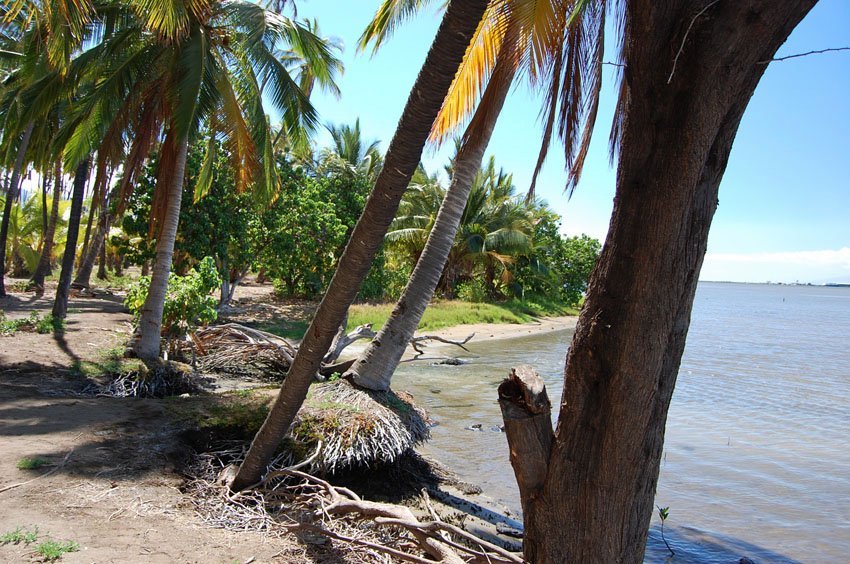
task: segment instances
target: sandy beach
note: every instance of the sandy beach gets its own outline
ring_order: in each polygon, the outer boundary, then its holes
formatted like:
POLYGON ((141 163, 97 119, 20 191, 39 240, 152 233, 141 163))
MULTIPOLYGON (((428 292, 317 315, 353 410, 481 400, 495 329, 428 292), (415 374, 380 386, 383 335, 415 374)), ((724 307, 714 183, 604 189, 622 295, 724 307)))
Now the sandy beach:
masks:
POLYGON ((436 335, 445 339, 456 340, 462 340, 474 333, 473 341, 485 339, 508 339, 527 336, 557 330, 571 329, 575 327, 579 316, 560 316, 540 318, 536 321, 522 324, 477 324, 461 325, 435 330, 430 330, 416 333, 415 336, 436 335))

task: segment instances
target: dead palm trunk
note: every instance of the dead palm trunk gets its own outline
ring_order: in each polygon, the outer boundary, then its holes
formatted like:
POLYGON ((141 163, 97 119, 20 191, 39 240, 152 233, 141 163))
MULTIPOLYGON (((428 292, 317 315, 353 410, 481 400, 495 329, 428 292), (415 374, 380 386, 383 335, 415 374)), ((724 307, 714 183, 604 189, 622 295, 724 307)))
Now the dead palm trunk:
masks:
POLYGON ((373 341, 366 348, 352 367, 343 375, 361 387, 381 391, 389 389, 392 376, 432 297, 439 282, 457 233, 471 189, 515 73, 514 61, 508 60, 496 69, 477 112, 468 129, 478 127, 481 119, 480 131, 473 135, 467 130, 466 140, 454 160, 453 176, 422 253, 417 262, 412 275, 390 317, 373 341))
POLYGON ((157 239, 156 256, 149 288, 148 295, 141 311, 138 328, 138 339, 134 347, 137 356, 146 363, 153 363, 159 359, 161 337, 162 317, 179 221, 188 148, 188 133, 175 144, 176 155, 173 172, 167 176, 169 180, 167 199, 165 213, 157 239))
POLYGON ((65 319, 67 312, 67 307, 76 251, 82 212, 82 207, 85 191, 85 187, 89 171, 89 159, 85 158, 78 166, 75 173, 71 208, 65 250, 63 256, 59 281, 56 292, 52 313, 55 319, 65 319))
POLYGON ((62 167, 61 160, 57 160, 54 172, 53 199, 51 206, 50 218, 44 240, 42 251, 38 265, 30 283, 37 288, 43 288, 45 277, 51 273, 51 258, 53 249, 61 199, 62 185, 62 167))
POLYGON ((557 430, 552 435, 548 416, 527 407, 546 402, 527 401, 535 394, 514 394, 500 387, 500 397, 528 415, 511 421, 522 429, 544 421, 549 432, 507 434, 525 509, 524 552, 528 562, 643 562, 662 452, 666 419, 690 322, 691 309, 721 181, 741 118, 769 60, 816 0, 741 0, 729 2, 647 0, 626 3, 630 35, 625 42, 624 127, 621 138, 615 204, 606 243, 591 279, 586 300, 568 356, 557 430))
POLYGON ((288 431, 314 377, 350 305, 355 298, 397 209, 402 196, 419 162, 428 134, 479 21, 487 4, 486 0, 454 0, 449 5, 426 60, 414 85, 387 153, 384 166, 338 265, 336 272, 290 368, 280 392, 263 425, 257 434, 231 486, 235 492, 256 483, 264 472, 279 443, 288 431))
POLYGON ((24 166, 25 156, 34 127, 34 123, 30 122, 27 126, 21 139, 8 188, 7 190, 3 216, 0 226, 0 297, 6 296, 5 283, 6 248, 8 236, 8 232, 12 209, 18 195, 21 174, 24 166))

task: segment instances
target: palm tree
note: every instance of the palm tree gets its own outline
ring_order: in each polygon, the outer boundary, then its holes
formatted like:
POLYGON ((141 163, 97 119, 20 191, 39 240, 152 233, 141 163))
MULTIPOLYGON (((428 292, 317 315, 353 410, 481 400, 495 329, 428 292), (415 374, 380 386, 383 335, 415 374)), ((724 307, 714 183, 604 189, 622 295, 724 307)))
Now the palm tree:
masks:
POLYGON ((53 305, 52 312, 54 319, 62 319, 66 317, 73 268, 76 252, 85 188, 89 173, 90 164, 88 159, 83 159, 76 168, 73 185, 70 216, 65 248, 61 265, 61 270, 53 305))
MULTIPOLYGON (((98 178, 107 166, 123 165, 121 197, 127 194, 137 171, 161 133, 162 139, 153 208, 151 232, 157 239, 156 260, 147 298, 141 312, 135 351, 146 362, 155 362, 159 355, 161 319, 179 217, 188 144, 203 123, 211 133, 210 140, 222 135, 233 160, 238 189, 254 188, 260 198, 271 200, 279 186, 272 156, 272 140, 262 102, 262 87, 282 113, 289 130, 311 130, 317 119, 308 99, 273 53, 278 40, 298 45, 315 67, 332 67, 338 63, 326 45, 303 25, 248 2, 211 0, 160 5, 139 0, 101 43, 80 54, 73 62, 83 76, 91 73, 93 88, 82 96, 58 141, 64 144, 67 162, 78 162, 96 149, 109 157, 99 160, 98 178), (122 163, 124 141, 131 145, 122 163)), ((216 143, 210 143, 195 194, 200 198, 209 190, 216 143)), ((316 73, 321 83, 333 74, 324 71, 316 73)))
POLYGON ((367 142, 363 140, 358 117, 353 126, 343 125, 336 126, 332 125, 327 126, 332 138, 332 146, 323 150, 320 155, 317 167, 317 174, 340 173, 352 176, 361 176, 373 182, 375 181, 382 165, 382 161, 378 146, 378 141, 367 142))
MULTIPOLYGON (((357 384, 372 389, 387 390, 393 372, 431 299, 452 254, 453 245, 476 174, 515 75, 524 66, 533 77, 547 61, 545 56, 560 39, 560 31, 566 24, 567 12, 556 9, 557 2, 529 2, 522 0, 503 0, 491 2, 442 109, 431 138, 440 141, 469 114, 477 101, 482 84, 486 83, 477 109, 468 127, 452 168, 452 180, 426 244, 409 281, 392 314, 376 337, 346 374, 357 384)), ((414 11, 414 5, 386 0, 361 38, 361 48, 374 40, 376 49, 398 23, 414 11)), ((505 262, 506 257, 483 245, 482 233, 468 239, 483 256, 505 262)), ((490 278, 495 271, 489 263, 486 272, 490 278)), ((449 274, 455 265, 449 264, 449 274)))
POLYGON ((39 292, 44 286, 44 280, 50 271, 54 244, 55 240, 56 230, 59 220, 59 213, 62 189, 63 184, 61 159, 56 159, 55 167, 53 171, 53 193, 51 205, 51 209, 46 231, 44 235, 41 255, 37 266, 32 276, 31 283, 39 292))
POLYGON ((232 490, 240 490, 257 482, 267 467, 279 442, 287 432, 306 395, 311 382, 362 282, 365 278, 408 184, 417 167, 430 129, 487 3, 482 0, 467 0, 450 2, 422 69, 414 85, 372 193, 338 264, 337 270, 308 330, 288 373, 280 392, 265 421, 255 438, 231 486, 232 490))
MULTIPOLYGON (((17 142, 17 152, 8 186, 6 190, 6 195, 2 221, 0 225, 0 297, 6 296, 5 285, 5 274, 6 250, 9 227, 13 206, 19 195, 21 174, 25 164, 26 153, 34 126, 34 122, 29 122, 17 142)), ((7 135, 3 135, 6 140, 7 135)))
MULTIPOLYGON (((617 187, 613 214, 603 251, 591 277, 586 299, 566 362, 563 393, 555 430, 533 380, 506 379, 499 391, 511 454, 523 504, 525 558, 531 562, 642 562, 661 459, 666 418, 686 340, 692 306, 720 184, 742 115, 769 61, 816 0, 718 2, 706 0, 634 0, 615 4, 620 68, 623 73, 611 141, 618 158, 617 187)), ((570 74, 571 58, 597 52, 588 69, 600 69, 606 3, 593 3, 566 33, 562 54, 551 68, 547 125, 564 115, 554 109, 564 96, 598 96, 598 74, 570 74)), ((584 155, 578 151, 571 162, 579 164, 584 155)), ((566 182, 574 187, 575 173, 566 182)))
MULTIPOLYGON (((473 269, 481 267, 491 296, 495 297, 495 278, 500 268, 504 284, 510 281, 510 267, 516 255, 530 250, 533 227, 531 209, 515 197, 511 176, 496 168, 492 157, 487 166, 477 172, 468 189, 457 189, 459 175, 453 175, 454 191, 450 187, 441 204, 438 199, 443 192, 440 188, 420 189, 413 191, 414 206, 407 210, 410 215, 395 218, 398 229, 388 234, 388 242, 401 240, 405 243, 427 240, 403 294, 386 324, 345 375, 360 386, 374 390, 389 390, 392 375, 436 289, 442 287, 444 295, 452 296, 457 281, 473 279, 473 269), (457 218, 444 219, 455 206, 462 206, 457 218), (431 209, 423 209, 422 205, 432 205, 431 209), (443 247, 435 251, 435 244, 443 247)), ((462 151, 453 161, 452 169, 464 161, 462 151)))

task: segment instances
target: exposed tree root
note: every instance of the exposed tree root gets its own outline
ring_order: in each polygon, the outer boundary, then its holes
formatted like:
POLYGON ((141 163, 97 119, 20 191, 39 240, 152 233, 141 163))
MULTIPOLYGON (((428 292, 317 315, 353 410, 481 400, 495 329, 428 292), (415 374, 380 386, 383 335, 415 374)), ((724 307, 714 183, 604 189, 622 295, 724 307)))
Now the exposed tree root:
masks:
POLYGON ((320 535, 337 543, 358 546, 357 551, 350 551, 353 559, 373 555, 365 561, 376 561, 380 553, 395 560, 422 564, 436 560, 456 564, 467 562, 519 563, 523 561, 519 555, 487 542, 453 525, 440 521, 433 511, 431 521, 420 521, 408 507, 364 500, 348 488, 335 486, 327 481, 300 470, 319 457, 321 446, 312 456, 298 465, 273 469, 257 484, 232 496, 226 484, 230 470, 243 454, 242 448, 201 455, 193 469, 196 476, 187 487, 201 516, 208 524, 239 530, 260 530, 269 532, 320 535))

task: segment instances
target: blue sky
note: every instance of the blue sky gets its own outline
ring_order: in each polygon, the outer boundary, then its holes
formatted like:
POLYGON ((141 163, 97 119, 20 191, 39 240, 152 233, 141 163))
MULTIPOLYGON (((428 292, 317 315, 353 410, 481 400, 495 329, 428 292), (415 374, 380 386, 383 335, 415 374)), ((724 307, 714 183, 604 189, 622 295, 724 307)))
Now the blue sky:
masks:
MULTIPOLYGON (((720 205, 715 216, 701 280, 812 282, 850 281, 850 50, 771 63, 744 115, 720 191, 720 205)), ((322 34, 339 38, 345 47, 343 55, 346 71, 340 82, 342 98, 316 94, 314 101, 324 122, 353 123, 359 116, 366 138, 380 140, 384 150, 394 132, 404 104, 439 23, 438 2, 400 29, 376 56, 355 52, 356 41, 375 10, 379 0, 339 3, 326 0, 300 0, 297 16, 318 19, 322 34)), ((563 159, 553 150, 537 186, 540 194, 563 218, 563 231, 569 235, 584 233, 603 239, 608 229, 615 183, 615 170, 608 165, 607 140, 615 98, 613 67, 605 72, 602 103, 592 146, 579 187, 569 201, 564 193, 563 159)), ((514 89, 502 113, 488 151, 505 170, 513 173, 517 187, 525 190, 530 179, 540 141, 539 96, 520 85, 514 89)), ((850 0, 821 0, 779 51, 778 56, 826 48, 850 46, 850 0)), ((451 149, 427 150, 423 160, 430 171, 441 170, 451 149)))

